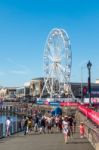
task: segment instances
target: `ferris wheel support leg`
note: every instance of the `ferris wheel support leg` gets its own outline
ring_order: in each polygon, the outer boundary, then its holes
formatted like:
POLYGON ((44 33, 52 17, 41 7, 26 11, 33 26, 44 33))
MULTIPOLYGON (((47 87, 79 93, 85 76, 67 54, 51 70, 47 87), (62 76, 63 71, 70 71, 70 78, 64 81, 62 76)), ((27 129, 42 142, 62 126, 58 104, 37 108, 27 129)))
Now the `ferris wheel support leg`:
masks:
MULTIPOLYGON (((70 83, 67 82, 68 86, 69 84, 69 89, 70 93, 72 96, 73 101, 75 101, 75 98, 71 88, 70 83)), ((63 70, 60 64, 59 66, 64 76, 65 82, 66 80, 66 78, 63 72, 63 70)))
POLYGON ((48 77, 44 84, 42 91, 40 95, 40 100, 42 96, 45 88, 46 86, 46 84, 48 80, 48 77))
POLYGON ((42 96, 45 88, 45 83, 42 90, 42 91, 40 95, 40 100, 42 96))
POLYGON ((69 83, 70 90, 72 97, 72 98, 75 103, 75 97, 72 91, 71 86, 69 83))
POLYGON ((45 83, 42 90, 42 91, 39 98, 40 100, 42 96, 44 91, 45 85, 45 83))

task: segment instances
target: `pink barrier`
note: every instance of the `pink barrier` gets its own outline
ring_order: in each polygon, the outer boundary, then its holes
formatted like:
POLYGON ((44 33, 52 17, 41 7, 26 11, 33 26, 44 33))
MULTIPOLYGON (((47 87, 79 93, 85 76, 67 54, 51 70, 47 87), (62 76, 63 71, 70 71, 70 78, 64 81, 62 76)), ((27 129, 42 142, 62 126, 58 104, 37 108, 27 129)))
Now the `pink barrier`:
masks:
POLYGON ((60 102, 60 106, 79 106, 79 103, 71 102, 60 102))
POLYGON ((79 106, 79 110, 82 112, 95 123, 98 125, 99 125, 99 113, 94 111, 94 110, 91 109, 84 106, 79 106))

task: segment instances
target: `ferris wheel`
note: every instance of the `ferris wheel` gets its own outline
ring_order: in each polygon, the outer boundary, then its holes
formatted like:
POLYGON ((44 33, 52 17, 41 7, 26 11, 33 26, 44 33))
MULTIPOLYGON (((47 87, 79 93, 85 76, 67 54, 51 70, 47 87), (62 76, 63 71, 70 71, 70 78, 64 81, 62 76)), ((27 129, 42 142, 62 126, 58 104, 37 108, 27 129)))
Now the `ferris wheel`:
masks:
POLYGON ((48 37, 45 44, 44 55, 43 60, 44 58, 44 64, 43 62, 44 68, 44 85, 42 93, 43 92, 45 88, 51 97, 53 97, 59 95, 63 92, 64 88, 64 84, 69 84, 71 72, 72 59, 72 55, 71 48, 70 40, 67 33, 62 29, 54 28, 56 29, 52 29, 48 36, 48 37))

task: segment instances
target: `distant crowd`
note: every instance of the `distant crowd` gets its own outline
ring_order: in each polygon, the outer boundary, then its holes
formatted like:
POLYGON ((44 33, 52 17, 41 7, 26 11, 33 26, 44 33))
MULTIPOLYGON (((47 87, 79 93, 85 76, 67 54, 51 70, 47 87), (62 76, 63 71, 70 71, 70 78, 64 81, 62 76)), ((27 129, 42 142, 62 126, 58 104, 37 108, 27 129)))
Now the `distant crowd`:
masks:
MULTIPOLYGON (((58 115, 52 115, 51 113, 43 114, 42 112, 38 111, 38 112, 31 114, 33 115, 28 116, 24 116, 24 117, 21 121, 21 127, 23 131, 24 135, 30 134, 33 133, 45 134, 50 133, 63 133, 64 137, 65 144, 66 143, 67 143, 69 138, 73 136, 73 135, 76 131, 76 123, 77 125, 76 117, 73 115, 66 116, 58 115)), ((9 116, 6 121, 6 136, 9 136, 10 134, 10 126, 11 122, 9 116)), ((84 137, 84 126, 82 122, 79 127, 80 134, 81 138, 84 137)))
POLYGON ((42 134, 51 133, 57 133, 59 132, 65 134, 65 127, 66 129, 67 128, 68 131, 67 137, 68 136, 72 136, 73 134, 76 130, 76 121, 75 116, 69 115, 71 116, 66 116, 58 115, 54 116, 50 114, 46 114, 48 115, 44 114, 43 115, 40 113, 34 113, 33 116, 24 116, 23 121, 22 119, 22 124, 24 132, 24 135, 31 133, 32 131, 38 133, 42 134), (66 126, 65 123, 66 120, 67 122, 67 127, 66 126))

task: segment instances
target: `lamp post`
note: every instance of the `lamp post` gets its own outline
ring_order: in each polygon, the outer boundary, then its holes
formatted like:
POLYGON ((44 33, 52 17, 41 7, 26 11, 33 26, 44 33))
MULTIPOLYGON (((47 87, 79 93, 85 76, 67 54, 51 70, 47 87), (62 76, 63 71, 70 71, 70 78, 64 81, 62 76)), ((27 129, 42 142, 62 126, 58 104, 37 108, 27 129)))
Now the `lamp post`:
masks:
POLYGON ((92 62, 91 64, 90 59, 87 64, 88 72, 88 86, 89 98, 89 106, 91 107, 92 106, 91 99, 91 70, 92 62))
POLYGON ((81 102, 83 103, 84 102, 83 99, 84 99, 83 94, 83 84, 84 86, 83 81, 83 71, 86 67, 87 62, 86 64, 86 62, 82 64, 81 69, 81 102))
POLYGON ((81 67, 81 101, 83 104, 83 67, 81 67))

